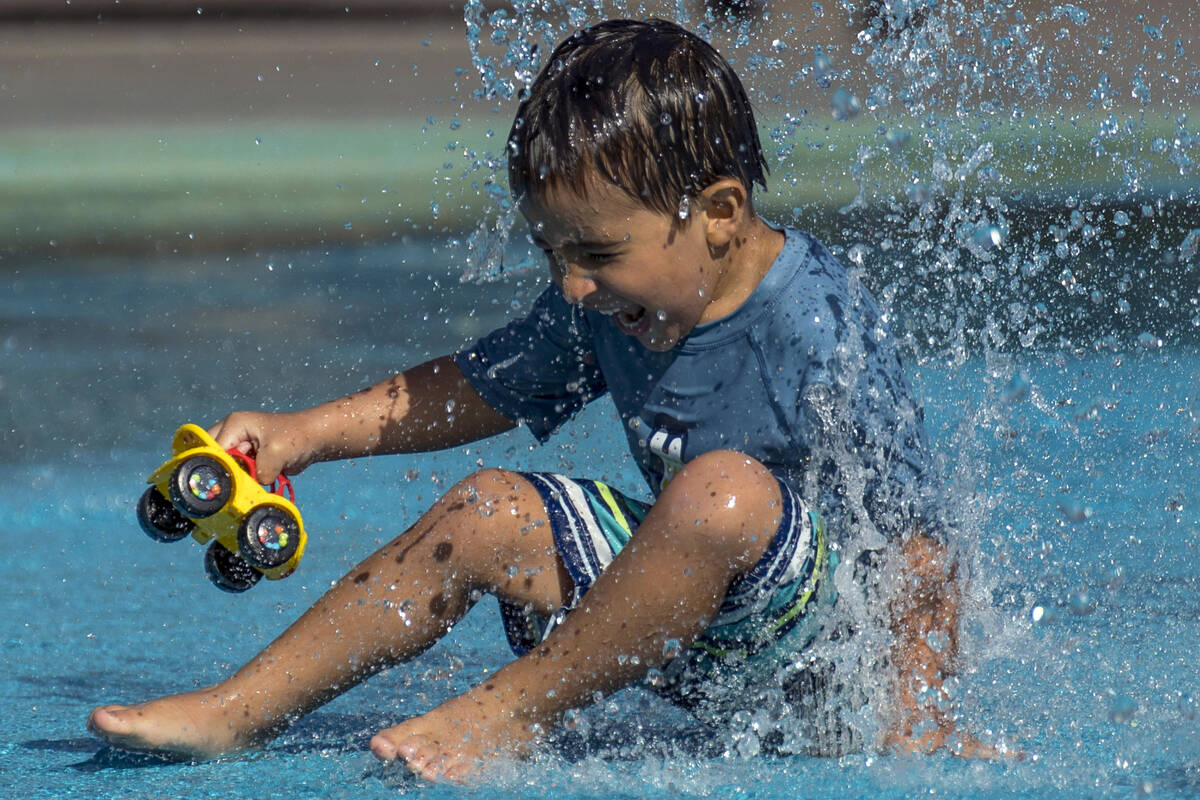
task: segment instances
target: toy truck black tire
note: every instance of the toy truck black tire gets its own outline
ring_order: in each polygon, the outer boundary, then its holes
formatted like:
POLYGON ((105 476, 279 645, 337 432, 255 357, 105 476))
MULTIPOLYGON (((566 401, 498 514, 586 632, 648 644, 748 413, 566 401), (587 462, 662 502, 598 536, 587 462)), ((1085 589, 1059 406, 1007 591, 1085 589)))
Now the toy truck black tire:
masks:
POLYGON ((205 518, 217 513, 228 501, 232 494, 232 478, 222 464, 211 456, 199 455, 187 459, 174 470, 169 481, 169 490, 171 503, 185 516, 193 518, 205 518))
POLYGON ((262 578, 262 574, 249 565, 241 556, 231 551, 218 541, 213 541, 205 553, 205 568, 207 576, 214 585, 223 590, 232 593, 239 593, 250 589, 262 578))
POLYGON ((195 529, 195 524, 176 509, 155 487, 151 485, 142 495, 137 504, 137 518, 140 526, 147 535, 159 542, 175 542, 189 535, 195 529))

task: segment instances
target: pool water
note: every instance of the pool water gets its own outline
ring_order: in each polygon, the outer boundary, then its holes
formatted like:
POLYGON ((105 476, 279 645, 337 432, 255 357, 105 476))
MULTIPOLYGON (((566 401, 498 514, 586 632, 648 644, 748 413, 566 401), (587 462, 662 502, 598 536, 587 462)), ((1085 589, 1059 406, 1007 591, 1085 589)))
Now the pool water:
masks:
POLYGON ((349 392, 489 329, 538 291, 537 273, 483 285, 460 283, 445 248, 418 243, 388 247, 167 259, 138 264, 86 260, 9 271, 0 307, 0 527, 0 649, 0 796, 7 797, 503 797, 966 797, 1184 797, 1200 795, 1200 514, 1200 353, 1193 344, 979 353, 951 361, 913 352, 909 362, 963 526, 964 549, 972 564, 971 605, 963 626, 967 665, 954 686, 964 724, 988 742, 1006 742, 1025 756, 995 763, 861 753, 838 759, 733 755, 722 741, 698 734, 685 716, 639 689, 626 690, 585 714, 585 728, 538 753, 532 764, 498 766, 481 787, 427 785, 377 764, 365 749, 372 733, 468 687, 508 659, 494 601, 483 601, 446 640, 412 664, 385 672, 311 715, 261 751, 202 764, 171 764, 106 748, 84 730, 85 715, 97 703, 131 701, 211 683, 251 657, 343 572, 401 530, 443 490, 479 463, 570 471, 641 489, 603 402, 544 448, 521 430, 474 447, 427 456, 382 458, 315 466, 294 480, 311 542, 297 574, 235 596, 216 591, 206 580, 196 543, 156 544, 137 528, 133 509, 146 475, 165 458, 171 435, 181 422, 209 423, 234 407, 288 408, 349 392))

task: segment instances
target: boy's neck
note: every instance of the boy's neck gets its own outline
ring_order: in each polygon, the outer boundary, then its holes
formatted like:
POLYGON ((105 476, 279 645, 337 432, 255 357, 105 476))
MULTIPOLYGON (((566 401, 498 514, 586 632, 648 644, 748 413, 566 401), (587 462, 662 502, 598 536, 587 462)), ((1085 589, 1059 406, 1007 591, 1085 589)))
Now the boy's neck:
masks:
POLYGON ((782 250, 786 237, 783 232, 772 227, 756 215, 751 214, 722 257, 725 262, 720 279, 713 293, 713 299, 700 319, 702 323, 722 318, 736 311, 750 296, 769 271, 782 250))

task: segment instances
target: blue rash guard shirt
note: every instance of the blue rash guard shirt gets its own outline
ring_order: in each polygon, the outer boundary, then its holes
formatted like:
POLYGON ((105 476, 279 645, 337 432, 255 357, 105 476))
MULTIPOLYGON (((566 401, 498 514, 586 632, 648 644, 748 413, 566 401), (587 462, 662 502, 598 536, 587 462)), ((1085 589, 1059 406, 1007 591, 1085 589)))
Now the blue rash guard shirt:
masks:
POLYGON ((705 452, 727 448, 756 458, 834 524, 863 523, 890 537, 916 522, 929 523, 924 477, 929 464, 921 410, 914 399, 889 333, 869 292, 828 250, 808 234, 788 228, 783 249, 762 281, 738 309, 721 319, 698 325, 669 352, 653 352, 620 331, 610 317, 568 304, 555 286, 541 293, 527 316, 495 331, 454 356, 463 373, 484 400, 502 415, 527 426, 541 442, 593 399, 609 393, 621 418, 630 450, 655 496, 684 463, 705 452))

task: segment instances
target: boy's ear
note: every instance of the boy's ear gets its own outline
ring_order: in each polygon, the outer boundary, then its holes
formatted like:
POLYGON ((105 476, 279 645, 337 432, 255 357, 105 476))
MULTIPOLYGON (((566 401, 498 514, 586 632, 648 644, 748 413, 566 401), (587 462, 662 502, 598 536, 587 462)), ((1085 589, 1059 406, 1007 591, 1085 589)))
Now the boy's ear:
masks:
POLYGON ((738 231, 742 229, 752 213, 749 204, 749 194, 741 182, 731 178, 723 178, 706 187, 700 194, 701 207, 703 211, 709 247, 723 247, 731 242, 738 231))

